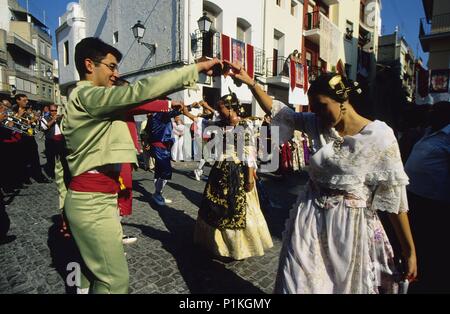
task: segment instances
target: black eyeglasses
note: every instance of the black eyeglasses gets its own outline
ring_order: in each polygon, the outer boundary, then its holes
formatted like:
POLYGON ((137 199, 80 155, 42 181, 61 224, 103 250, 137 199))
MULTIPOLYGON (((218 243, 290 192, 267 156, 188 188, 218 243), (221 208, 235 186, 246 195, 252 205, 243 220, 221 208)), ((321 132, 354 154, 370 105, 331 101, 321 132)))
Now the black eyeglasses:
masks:
POLYGON ((50 112, 57 112, 57 110, 50 110, 50 112))
POLYGON ((118 71, 118 66, 119 68, 118 64, 110 63, 112 64, 107 64, 100 61, 98 62, 93 62, 97 64, 102 64, 108 67, 112 72, 117 71, 118 71))

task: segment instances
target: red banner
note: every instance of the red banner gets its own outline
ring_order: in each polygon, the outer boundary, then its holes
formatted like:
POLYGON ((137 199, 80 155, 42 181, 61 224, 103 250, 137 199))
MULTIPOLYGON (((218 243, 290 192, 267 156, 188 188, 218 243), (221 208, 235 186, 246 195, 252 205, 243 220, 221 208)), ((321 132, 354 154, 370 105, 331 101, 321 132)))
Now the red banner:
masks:
POLYGON ((295 90, 294 89, 296 86, 296 65, 295 61, 291 59, 290 62, 290 84, 291 90, 295 90))
POLYGON ((222 59, 226 61, 231 61, 230 52, 230 37, 229 37, 226 35, 222 34, 221 37, 222 50, 221 48, 222 55, 222 59))
POLYGON ((252 45, 248 44, 247 45, 247 57, 246 65, 247 63, 247 72, 252 79, 254 78, 254 48, 252 45))
POLYGON ((308 72, 308 68, 306 64, 304 66, 303 64, 304 72, 304 91, 306 94, 309 86, 308 85, 309 79, 308 72))

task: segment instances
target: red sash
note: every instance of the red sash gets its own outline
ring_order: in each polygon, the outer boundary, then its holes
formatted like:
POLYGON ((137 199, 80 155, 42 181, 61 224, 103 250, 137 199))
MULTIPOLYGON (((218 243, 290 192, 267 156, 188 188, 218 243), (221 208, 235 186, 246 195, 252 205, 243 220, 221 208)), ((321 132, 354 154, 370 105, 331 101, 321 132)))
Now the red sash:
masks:
POLYGON ((72 178, 69 188, 73 191, 80 192, 93 192, 111 194, 117 194, 120 190, 120 186, 118 180, 118 176, 116 175, 101 173, 89 173, 87 172, 72 178))

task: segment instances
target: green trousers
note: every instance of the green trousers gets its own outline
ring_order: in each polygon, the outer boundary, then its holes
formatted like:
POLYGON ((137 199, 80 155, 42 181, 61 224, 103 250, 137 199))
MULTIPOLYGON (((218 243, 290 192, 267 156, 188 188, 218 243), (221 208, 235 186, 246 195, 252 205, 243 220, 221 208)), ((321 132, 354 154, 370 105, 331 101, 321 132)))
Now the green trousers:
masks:
MULTIPOLYGON (((122 227, 118 219, 118 215, 117 194, 76 192, 69 189, 66 196, 64 206, 70 229, 85 264, 94 277, 90 287, 90 293, 128 293, 129 277, 127 262, 124 253, 122 238, 122 227)), ((81 288, 86 288, 83 282, 81 288)))

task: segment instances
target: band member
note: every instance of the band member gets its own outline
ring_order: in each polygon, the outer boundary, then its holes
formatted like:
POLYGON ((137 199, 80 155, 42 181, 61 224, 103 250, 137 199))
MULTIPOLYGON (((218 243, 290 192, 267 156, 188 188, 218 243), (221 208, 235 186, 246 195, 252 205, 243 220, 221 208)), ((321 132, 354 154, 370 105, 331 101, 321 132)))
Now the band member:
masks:
POLYGON ((55 178, 55 159, 63 154, 65 148, 63 137, 60 130, 60 124, 62 116, 57 113, 58 110, 56 105, 50 105, 49 108, 50 116, 44 117, 41 120, 41 127, 45 134, 45 147, 47 159, 47 163, 44 167, 46 174, 53 179, 55 178))
MULTIPOLYGON (((33 177, 37 182, 42 183, 47 183, 52 182, 43 175, 41 169, 38 148, 38 146, 34 136, 24 136, 23 135, 19 143, 19 147, 21 158, 23 158, 23 165, 25 172, 23 175, 23 179, 24 183, 31 184, 29 177, 33 177), (29 165, 30 168, 29 173, 26 173, 26 169, 29 165)), ((17 105, 16 110, 16 117, 21 118, 27 121, 30 126, 36 123, 37 119, 29 112, 29 102, 28 97, 24 94, 17 94, 15 97, 15 101, 17 105)))
MULTIPOLYGON (((81 80, 70 95, 61 127, 67 144, 68 154, 67 159, 72 178, 65 201, 65 210, 72 234, 76 242, 84 262, 91 274, 91 293, 128 293, 129 274, 122 241, 122 229, 117 218, 117 193, 120 189, 118 180, 121 163, 137 163, 136 151, 125 120, 126 111, 137 106, 144 101, 185 88, 194 88, 200 71, 211 75, 214 66, 220 63, 217 59, 202 62, 156 76, 143 79, 130 86, 113 86, 119 75, 118 68, 122 55, 118 50, 97 38, 89 37, 79 42, 75 49, 75 63, 81 80)), ((169 105, 155 107, 153 111, 170 111, 169 105)))

